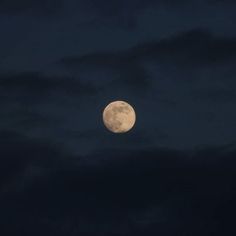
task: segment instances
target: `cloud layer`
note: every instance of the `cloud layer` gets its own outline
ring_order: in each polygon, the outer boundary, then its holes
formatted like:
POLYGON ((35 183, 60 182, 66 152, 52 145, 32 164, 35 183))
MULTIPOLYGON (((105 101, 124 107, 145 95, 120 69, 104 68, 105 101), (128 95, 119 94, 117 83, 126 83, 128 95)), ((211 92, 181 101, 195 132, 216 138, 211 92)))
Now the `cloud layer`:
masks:
POLYGON ((234 188, 235 176, 234 172, 235 160, 235 150, 233 146, 206 148, 189 152, 166 149, 144 150, 140 152, 128 150, 106 150, 95 153, 87 157, 87 162, 82 158, 71 155, 67 151, 39 140, 32 140, 6 131, 2 136, 1 147, 1 176, 1 195, 0 200, 2 222, 1 233, 10 232, 10 235, 18 235, 22 232, 38 235, 46 234, 67 235, 118 235, 154 235, 158 234, 167 235, 185 234, 198 235, 208 235, 213 232, 218 235, 233 233, 234 229, 232 219, 236 207, 233 201, 235 195, 234 188))

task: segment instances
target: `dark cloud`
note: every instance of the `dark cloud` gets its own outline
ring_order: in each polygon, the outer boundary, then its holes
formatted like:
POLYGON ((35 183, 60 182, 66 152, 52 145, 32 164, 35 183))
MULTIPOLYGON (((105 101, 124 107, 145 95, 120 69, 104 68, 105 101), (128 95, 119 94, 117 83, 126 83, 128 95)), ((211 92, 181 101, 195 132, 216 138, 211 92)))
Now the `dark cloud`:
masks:
POLYGON ((75 57, 65 58, 60 62, 68 67, 73 66, 86 65, 93 65, 124 69, 128 67, 131 68, 130 71, 135 71, 139 74, 138 68, 140 68, 139 62, 142 62, 155 60, 162 64, 163 63, 170 63, 181 64, 186 66, 191 65, 204 65, 234 62, 236 59, 236 38, 225 38, 216 36, 212 34, 207 30, 201 29, 192 30, 176 34, 171 37, 155 42, 142 43, 128 50, 122 52, 106 53, 95 53, 80 57, 75 57), (131 70, 133 65, 136 65, 135 70, 131 70))
MULTIPOLYGON (((69 1, 61 0, 56 1, 56 0, 26 0, 21 1, 11 0, 1 0, 0 3, 2 10, 17 12, 18 11, 32 10, 48 12, 52 13, 56 10, 60 9, 62 6, 67 7, 71 6, 84 7, 88 9, 94 9, 98 11, 104 15, 109 15, 111 16, 115 14, 130 13, 137 9, 144 8, 152 4, 166 4, 166 1, 160 1, 150 0, 146 1, 142 0, 130 0, 132 1, 118 0, 110 1, 106 0, 102 0, 98 2, 95 0, 80 0, 76 1, 70 0, 69 1)), ((173 0, 169 0, 167 4, 175 2, 173 0)), ((184 1, 179 1, 178 4, 182 2, 184 1)))
MULTIPOLYGON (((217 2, 224 3, 236 3, 232 0, 215 0, 201 1, 193 0, 189 1, 185 0, 178 0, 180 1, 170 0, 165 1, 163 0, 146 0, 148 1, 140 0, 132 0, 128 1, 122 0, 113 0, 115 1, 111 2, 108 0, 100 0, 102 1, 98 2, 95 0, 87 0, 89 1, 82 0, 78 0, 77 3, 79 5, 87 5, 85 6, 96 8, 106 12, 111 12, 113 13, 118 11, 118 10, 126 8, 135 9, 151 5, 155 5, 164 4, 166 5, 171 4, 171 6, 176 5, 180 5, 184 3, 188 3, 191 4, 201 2, 203 2, 207 4, 212 4, 217 2)), ((40 8, 42 7, 46 8, 55 7, 56 5, 60 6, 60 4, 69 5, 76 1, 70 0, 69 1, 61 0, 58 1, 54 0, 40 0, 42 1, 36 0, 24 0, 20 2, 19 2, 15 0, 1 0, 0 3, 2 6, 11 9, 25 9, 29 8, 33 6, 36 8, 40 8)))
POLYGON ((96 93, 96 88, 91 84, 86 83, 86 84, 81 83, 80 78, 57 76, 58 77, 52 76, 48 76, 38 73, 22 73, 18 74, 4 74, 0 75, 0 88, 8 97, 10 92, 15 95, 26 96, 41 96, 42 98, 46 95, 50 95, 50 93, 55 92, 63 93, 80 96, 86 94, 91 94, 96 93))
POLYGON ((82 4, 88 7, 96 9, 102 13, 104 15, 108 15, 112 16, 117 15, 137 13, 138 10, 143 10, 148 7, 152 7, 164 5, 164 6, 168 6, 171 8, 180 7, 184 5, 182 4, 189 5, 202 4, 209 5, 217 3, 215 2, 223 3, 224 5, 229 3, 231 4, 235 2, 231 0, 226 1, 218 0, 199 1, 195 0, 188 1, 186 0, 177 0, 179 1, 173 0, 141 0, 128 0, 130 1, 122 0, 115 0, 111 2, 112 1, 106 0, 102 0, 98 2, 95 0, 89 0, 87 1, 79 1, 79 4, 82 4))
POLYGON ((1 168, 6 171, 1 173, 1 191, 5 189, 1 197, 1 217, 4 225, 1 229, 1 234, 19 235, 22 231, 26 235, 32 234, 37 235, 47 234, 66 235, 123 235, 154 235, 158 234, 167 235, 185 234, 190 235, 208 235, 213 232, 218 235, 233 233, 234 229, 232 220, 236 206, 233 200, 235 196, 234 186, 235 178, 234 168, 235 164, 235 149, 230 147, 214 148, 205 148, 198 151, 187 152, 165 149, 159 149, 139 152, 126 150, 105 150, 86 157, 74 157, 61 148, 50 146, 42 141, 38 142, 12 133, 1 134, 1 168), (35 167, 39 170, 36 174, 25 170, 35 167), (19 189, 19 182, 23 187, 19 189))
MULTIPOLYGON (((143 43, 129 49, 123 51, 109 52, 103 52, 93 53, 82 56, 65 57, 58 62, 57 66, 77 75, 82 77, 82 73, 89 73, 93 70, 94 78, 99 78, 106 73, 102 71, 110 70, 110 74, 106 76, 106 81, 99 84, 100 89, 104 89, 107 91, 115 87, 124 89, 128 88, 130 92, 143 90, 142 92, 148 91, 155 86, 153 83, 157 78, 150 71, 150 66, 157 66, 154 73, 157 73, 159 78, 163 77, 176 77, 182 80, 189 80, 185 77, 190 77, 200 79, 204 75, 208 76, 206 80, 212 79, 213 80, 219 79, 219 74, 223 75, 225 80, 228 77, 225 72, 219 72, 218 74, 214 73, 226 65, 233 65, 236 60, 236 38, 225 38, 213 35, 207 30, 199 29, 195 29, 185 32, 179 33, 167 38, 154 42, 143 43), (210 68, 210 72, 203 72, 204 68, 210 68), (195 72, 191 72, 193 68, 195 72)), ((196 98, 201 96, 201 99, 217 97, 218 100, 231 100, 234 96, 234 90, 230 88, 220 86, 215 88, 210 85, 209 90, 206 85, 205 91, 196 92, 196 98)))
POLYGON ((113 73, 113 79, 111 76, 110 83, 108 79, 108 85, 113 86, 118 85, 125 86, 129 87, 130 86, 136 89, 144 89, 149 87, 150 85, 149 75, 145 69, 139 62, 134 59, 130 58, 125 52, 121 53, 117 52, 118 53, 97 53, 80 57, 75 57, 63 58, 58 64, 63 66, 70 71, 74 68, 78 71, 84 67, 91 67, 87 70, 96 70, 99 68, 107 69, 111 69, 113 73))
MULTIPOLYGON (((38 168, 42 168, 46 164, 45 168, 51 168, 50 162, 56 157, 59 162, 62 155, 62 151, 56 150, 51 146, 47 143, 47 144, 41 140, 35 141, 30 139, 26 136, 22 134, 18 133, 14 131, 1 130, 0 135, 1 144, 0 145, 1 152, 0 165, 1 166, 0 173, 0 186, 1 191, 8 191, 8 183, 16 182, 20 181, 20 178, 23 177, 23 172, 27 169, 32 167, 32 165, 36 165, 38 168)), ((18 186, 17 182, 15 186, 18 190, 18 186)), ((57 166, 56 162, 54 166, 57 166)))
POLYGON ((169 38, 161 40, 162 41, 141 44, 137 46, 130 50, 128 55, 130 59, 134 58, 145 59, 157 59, 161 63, 169 62, 177 64, 181 63, 182 64, 187 66, 192 64, 197 65, 207 65, 217 63, 225 63, 234 61, 236 58, 236 48, 235 44, 236 40, 235 38, 223 38, 212 35, 208 30, 200 29, 195 29, 193 30, 176 34, 169 38))
POLYGON ((1 0, 0 3, 0 12, 3 13, 25 13, 33 11, 34 14, 38 14, 46 16, 54 14, 61 10, 64 4, 64 0, 57 0, 59 1, 53 0, 41 0, 43 1, 35 0, 37 1, 29 0, 18 1, 14 0, 1 0))
POLYGON ((214 88, 200 89, 196 90, 193 92, 192 93, 192 97, 197 100, 202 101, 209 101, 209 100, 215 103, 219 103, 223 102, 226 103, 235 102, 236 100, 236 98, 235 89, 231 88, 221 88, 217 87, 219 88, 214 88))
MULTIPOLYGON (((81 109, 80 106, 84 98, 87 100, 97 94, 97 88, 91 84, 81 82, 79 78, 71 77, 48 76, 38 73, 20 73, 22 74, 0 75, 0 87, 1 121, 1 129, 11 129, 19 131, 19 129, 23 129, 27 131, 38 129, 48 128, 56 125, 61 118, 65 119, 69 116, 65 113, 66 109, 72 109, 76 105, 77 110, 81 109), (54 112, 51 113, 52 107, 54 112)), ((70 114, 69 110, 68 114, 70 114)))

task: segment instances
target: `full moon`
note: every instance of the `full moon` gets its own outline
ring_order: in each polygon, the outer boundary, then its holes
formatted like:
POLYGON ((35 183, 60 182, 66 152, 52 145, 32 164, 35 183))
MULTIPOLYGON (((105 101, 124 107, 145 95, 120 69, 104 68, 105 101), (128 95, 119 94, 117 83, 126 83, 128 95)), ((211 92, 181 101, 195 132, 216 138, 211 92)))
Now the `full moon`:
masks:
POLYGON ((132 129, 135 123, 136 119, 136 115, 134 110, 133 107, 126 102, 124 101, 116 101, 112 102, 106 106, 103 112, 103 122, 107 129, 114 133, 123 133, 127 132, 131 129, 132 129))

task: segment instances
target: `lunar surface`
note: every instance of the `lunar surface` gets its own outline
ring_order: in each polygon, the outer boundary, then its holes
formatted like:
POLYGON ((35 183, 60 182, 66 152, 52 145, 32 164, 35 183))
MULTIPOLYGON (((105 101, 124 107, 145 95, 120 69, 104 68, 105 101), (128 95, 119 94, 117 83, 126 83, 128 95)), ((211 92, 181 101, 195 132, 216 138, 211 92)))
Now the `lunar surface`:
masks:
POLYGON ((103 120, 104 124, 107 128, 109 130, 114 133, 124 133, 130 130, 134 126, 136 119, 136 115, 134 110, 133 107, 126 102, 122 101, 114 101, 107 105, 103 112, 103 120))

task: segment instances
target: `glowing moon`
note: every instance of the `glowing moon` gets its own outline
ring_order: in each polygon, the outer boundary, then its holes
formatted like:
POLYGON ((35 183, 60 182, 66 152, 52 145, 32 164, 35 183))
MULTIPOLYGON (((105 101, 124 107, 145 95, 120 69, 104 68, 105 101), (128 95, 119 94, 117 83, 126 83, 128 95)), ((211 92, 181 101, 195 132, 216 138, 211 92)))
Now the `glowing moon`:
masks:
POLYGON ((124 133, 128 131, 133 128, 134 125, 136 120, 136 115, 134 110, 133 107, 126 102, 124 101, 115 101, 113 102, 112 102, 106 106, 103 112, 103 121, 108 130, 115 133, 124 133))

